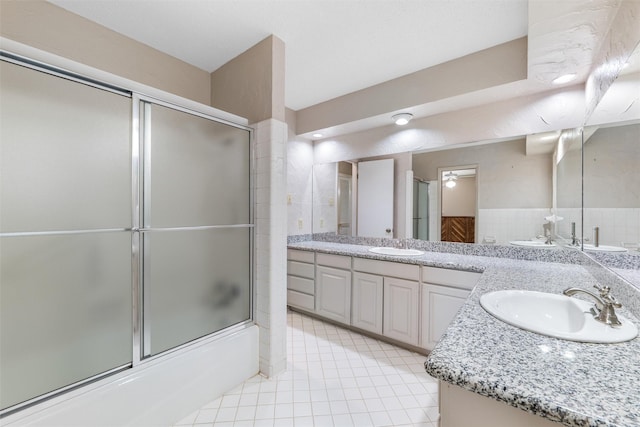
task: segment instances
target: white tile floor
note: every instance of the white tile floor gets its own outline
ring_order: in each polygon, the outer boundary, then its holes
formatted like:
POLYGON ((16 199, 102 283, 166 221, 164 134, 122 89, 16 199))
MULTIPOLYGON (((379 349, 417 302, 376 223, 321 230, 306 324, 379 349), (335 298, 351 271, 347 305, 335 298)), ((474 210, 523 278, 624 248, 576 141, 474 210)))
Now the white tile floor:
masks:
POLYGON ((176 426, 197 426, 206 425, 218 427, 273 426, 319 426, 410 426, 437 427, 438 411, 438 397, 437 382, 426 373, 423 368, 424 356, 291 311, 288 314, 288 370, 275 378, 269 379, 256 376, 181 420, 176 426))

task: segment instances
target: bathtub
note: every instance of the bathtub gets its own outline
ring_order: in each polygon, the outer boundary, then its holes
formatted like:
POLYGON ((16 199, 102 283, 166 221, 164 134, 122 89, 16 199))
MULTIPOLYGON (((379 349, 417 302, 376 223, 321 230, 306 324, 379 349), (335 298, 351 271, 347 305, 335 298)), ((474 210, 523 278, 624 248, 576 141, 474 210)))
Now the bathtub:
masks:
POLYGON ((61 395, 7 416, 0 420, 0 426, 167 426, 173 424, 258 373, 259 349, 258 326, 252 325, 222 336, 211 338, 61 395))

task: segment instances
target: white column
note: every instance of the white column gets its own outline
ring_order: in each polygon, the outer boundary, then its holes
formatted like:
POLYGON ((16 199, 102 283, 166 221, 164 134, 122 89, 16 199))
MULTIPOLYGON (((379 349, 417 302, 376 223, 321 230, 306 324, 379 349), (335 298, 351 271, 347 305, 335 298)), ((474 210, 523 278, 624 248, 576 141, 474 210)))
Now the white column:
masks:
POLYGON ((273 119, 268 119, 254 124, 255 132, 254 138, 256 154, 255 185, 255 213, 256 229, 254 273, 255 277, 255 320, 260 329, 260 351, 259 364, 261 373, 269 378, 285 370, 287 362, 286 343, 286 238, 287 220, 286 197, 286 155, 287 127, 286 123, 273 119))

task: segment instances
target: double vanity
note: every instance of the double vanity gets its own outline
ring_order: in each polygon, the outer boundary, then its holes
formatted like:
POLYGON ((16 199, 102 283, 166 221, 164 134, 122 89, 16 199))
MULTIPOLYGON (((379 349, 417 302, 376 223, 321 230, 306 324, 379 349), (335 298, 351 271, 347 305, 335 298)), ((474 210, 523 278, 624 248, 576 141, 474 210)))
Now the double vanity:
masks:
POLYGON ((481 275, 480 270, 466 271, 439 268, 434 265, 424 265, 421 261, 423 256, 399 256, 394 248, 384 248, 387 254, 372 253, 369 247, 363 246, 316 242, 305 242, 290 246, 288 253, 288 280, 287 293, 289 306, 354 328, 423 353, 433 348, 468 297, 481 275))
POLYGON ((318 241, 289 242, 288 281, 288 303, 292 308, 319 316, 415 350, 429 353, 425 366, 427 373, 440 380, 440 426, 552 426, 562 424, 570 426, 640 426, 640 338, 636 337, 640 314, 640 291, 609 272, 605 273, 580 251, 549 251, 544 249, 508 247, 483 248, 477 245, 455 245, 460 251, 447 248, 416 247, 421 254, 388 248, 372 252, 372 246, 318 241), (579 288, 598 294, 594 287, 608 285, 623 306, 614 310, 624 326, 607 335, 607 327, 591 329, 593 316, 585 314, 596 302, 592 296, 576 291, 573 296, 562 295, 567 288, 579 288), (564 318, 560 316, 544 325, 537 316, 540 308, 555 305, 546 298, 560 301, 552 315, 574 312, 564 318), (526 325, 517 325, 508 316, 527 318, 533 324, 548 329, 535 332, 526 325), (533 307, 527 315, 505 311, 505 297, 509 306, 533 307), (523 304, 521 300, 537 296, 543 299, 523 304), (480 253, 469 253, 469 247, 479 247, 480 253), (519 296, 511 295, 512 290, 520 292, 519 296))

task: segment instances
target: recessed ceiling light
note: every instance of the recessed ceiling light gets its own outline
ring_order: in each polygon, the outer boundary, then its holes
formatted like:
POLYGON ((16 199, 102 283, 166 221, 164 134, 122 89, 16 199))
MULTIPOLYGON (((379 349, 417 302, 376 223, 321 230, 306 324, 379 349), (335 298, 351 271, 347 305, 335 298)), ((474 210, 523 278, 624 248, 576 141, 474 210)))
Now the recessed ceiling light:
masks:
POLYGON ((571 74, 566 74, 558 77, 553 80, 552 83, 555 84, 564 84, 572 81, 578 76, 574 73, 569 73, 571 74))
POLYGON ((405 125, 412 119, 413 115, 409 113, 400 113, 395 115, 394 116, 393 114, 392 119, 396 125, 405 125))
POLYGON ((315 133, 314 132, 313 137, 318 138, 324 137, 323 136, 323 134, 321 133, 315 133))

